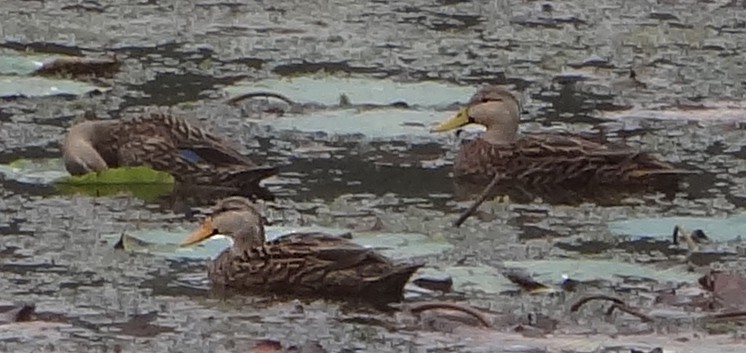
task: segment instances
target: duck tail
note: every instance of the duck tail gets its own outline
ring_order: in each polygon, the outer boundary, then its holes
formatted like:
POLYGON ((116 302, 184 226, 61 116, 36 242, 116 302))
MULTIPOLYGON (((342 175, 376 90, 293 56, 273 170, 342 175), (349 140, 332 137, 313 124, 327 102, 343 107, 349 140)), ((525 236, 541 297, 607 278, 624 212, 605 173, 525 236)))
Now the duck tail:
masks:
POLYGON ((632 162, 626 166, 633 167, 628 172, 628 176, 634 178, 640 178, 674 176, 693 174, 699 174, 700 171, 678 168, 667 162, 661 161, 652 157, 651 155, 644 153, 638 153, 627 161, 632 162))
POLYGON ((396 265, 390 272, 379 277, 371 281, 368 286, 369 290, 368 293, 379 293, 383 296, 395 295, 398 299, 402 297, 404 287, 414 273, 425 264, 423 263, 416 263, 414 264, 406 264, 396 265))
POLYGON ((247 187, 256 187, 261 180, 275 175, 279 172, 279 168, 272 166, 254 166, 246 167, 242 166, 237 168, 235 167, 231 168, 228 172, 224 174, 224 178, 227 184, 233 185, 240 188, 247 187))
POLYGON ((699 174, 699 172, 697 171, 681 169, 649 169, 647 170, 636 170, 630 172, 630 176, 634 178, 641 178, 655 176, 664 176, 668 175, 671 176, 678 175, 699 174))

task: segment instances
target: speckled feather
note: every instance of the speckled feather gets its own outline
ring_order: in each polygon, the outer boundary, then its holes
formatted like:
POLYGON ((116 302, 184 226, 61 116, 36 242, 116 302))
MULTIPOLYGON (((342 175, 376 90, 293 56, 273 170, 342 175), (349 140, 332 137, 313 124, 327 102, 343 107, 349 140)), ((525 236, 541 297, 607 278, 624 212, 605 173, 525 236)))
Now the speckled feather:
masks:
POLYGON ((282 237, 258 247, 242 250, 238 255, 235 250, 227 249, 209 266, 208 274, 214 283, 231 288, 261 291, 288 292, 297 294, 376 295, 400 297, 404 286, 410 277, 423 264, 395 264, 376 252, 341 238, 320 233, 298 233, 282 237))
POLYGON ((655 175, 667 175, 689 172, 673 168, 670 164, 656 160, 647 154, 624 148, 615 148, 579 138, 560 135, 529 135, 520 138, 513 144, 498 145, 479 139, 464 144, 459 152, 454 165, 455 174, 459 177, 466 177, 474 179, 492 179, 496 173, 501 173, 501 179, 513 180, 529 185, 542 185, 568 183, 592 183, 603 184, 625 182, 633 183, 655 175))
POLYGON ((536 186, 564 184, 588 184, 639 183, 655 176, 680 174, 692 172, 678 169, 649 155, 622 145, 602 144, 567 134, 540 135, 536 134, 521 136, 518 128, 520 121, 520 102, 511 92, 501 86, 487 85, 479 89, 470 99, 466 108, 453 118, 435 129, 445 131, 468 124, 474 123, 486 126, 487 130, 480 138, 462 145, 454 165, 454 172, 457 177, 480 181, 493 179, 496 174, 503 180, 508 180, 526 185, 536 186))
POLYGON ((121 121, 108 129, 109 137, 102 140, 107 142, 97 148, 110 167, 147 165, 155 169, 167 172, 173 175, 177 181, 194 184, 205 184, 239 188, 255 186, 260 180, 277 173, 277 169, 273 167, 257 166, 247 157, 242 155, 226 141, 183 119, 166 113, 152 112, 130 120, 121 121), (191 161, 182 155, 181 150, 190 150, 200 157, 200 161, 191 161))

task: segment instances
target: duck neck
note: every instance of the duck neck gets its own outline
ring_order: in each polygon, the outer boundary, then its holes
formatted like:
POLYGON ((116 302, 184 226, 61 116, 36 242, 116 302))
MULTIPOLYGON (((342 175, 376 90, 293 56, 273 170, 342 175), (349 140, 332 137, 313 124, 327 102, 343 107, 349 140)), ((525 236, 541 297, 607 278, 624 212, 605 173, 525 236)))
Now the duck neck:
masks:
POLYGON ((258 247, 264 244, 264 234, 261 230, 258 232, 254 229, 246 229, 233 234, 233 250, 238 253, 258 247))
POLYGON ((63 142, 63 158, 67 171, 73 175, 80 175, 95 171, 100 171, 108 169, 107 156, 102 156, 98 148, 103 145, 109 143, 108 139, 111 134, 110 127, 113 122, 103 121, 86 121, 72 127, 63 142))
POLYGON ((510 126, 502 126, 488 126, 486 132, 482 135, 482 139, 489 143, 498 145, 509 144, 513 143, 517 140, 518 136, 518 125, 510 126))
POLYGON ((96 145, 108 143, 112 135, 111 127, 112 128, 119 122, 111 120, 113 121, 99 120, 101 121, 86 121, 72 127, 69 133, 69 136, 76 139, 86 141, 95 147, 96 145))

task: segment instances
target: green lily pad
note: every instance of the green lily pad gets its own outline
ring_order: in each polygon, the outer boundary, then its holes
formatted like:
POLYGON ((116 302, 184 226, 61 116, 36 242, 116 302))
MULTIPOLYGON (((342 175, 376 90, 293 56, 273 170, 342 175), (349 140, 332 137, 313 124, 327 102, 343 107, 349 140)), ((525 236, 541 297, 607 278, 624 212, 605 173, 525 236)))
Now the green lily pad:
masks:
MULTIPOLYGON (((184 231, 142 230, 128 233, 124 235, 114 234, 108 237, 112 245, 120 241, 124 242, 124 249, 128 251, 147 253, 174 259, 184 258, 199 259, 207 259, 214 258, 226 248, 231 246, 231 241, 223 236, 215 236, 197 245, 183 248, 178 246, 193 229, 184 231)), ((361 245, 376 249, 385 255, 398 260, 408 260, 414 257, 438 254, 449 250, 454 246, 444 241, 436 241, 423 234, 408 233, 362 232, 353 234, 352 241, 361 245)), ((321 227, 272 227, 264 229, 268 240, 274 239, 283 235, 299 232, 322 232, 338 236, 349 233, 349 230, 321 227)))
POLYGON ((39 97, 61 95, 71 95, 78 96, 97 91, 105 91, 109 89, 98 87, 87 83, 64 79, 52 79, 39 77, 19 76, 0 76, 0 97, 39 97))
POLYGON ((619 236, 646 237, 662 239, 671 239, 674 227, 678 225, 691 232, 696 229, 701 229, 713 241, 723 242, 740 239, 742 235, 746 235, 746 215, 736 215, 726 218, 694 217, 672 217, 642 218, 611 222, 608 225, 611 233, 619 236))
POLYGON ((174 184, 174 179, 170 174, 145 167, 128 167, 109 169, 98 173, 94 172, 79 176, 71 176, 65 169, 62 159, 58 158, 46 158, 44 159, 19 159, 7 164, 0 164, 0 172, 5 178, 29 184, 46 184, 87 185, 98 184, 102 185, 123 184, 174 184))
POLYGON ((111 169, 96 173, 92 172, 81 176, 69 176, 57 181, 55 185, 56 189, 62 193, 69 194, 83 194, 93 196, 111 196, 123 193, 127 193, 146 201, 153 201, 172 192, 174 187, 174 178, 168 173, 157 171, 147 167, 128 167, 111 169))
POLYGON ((174 184, 174 178, 170 174, 152 169, 147 167, 124 167, 105 170, 101 172, 94 172, 79 176, 70 176, 63 180, 58 181, 57 184, 78 185, 83 185, 102 184, 106 185, 115 184, 174 184))
POLYGON ((429 106, 441 106, 455 102, 466 102, 474 92, 474 88, 470 86, 459 86, 431 81, 406 83, 383 79, 320 77, 306 77, 298 77, 247 82, 225 88, 229 96, 237 96, 248 92, 267 91, 279 93, 296 102, 303 103, 315 102, 327 105, 337 105, 340 101, 340 97, 344 94, 349 100, 351 104, 373 104, 386 105, 398 102, 404 102, 410 105, 429 106))
POLYGON ((83 184, 79 185, 62 183, 55 185, 55 189, 61 194, 68 195, 85 195, 95 197, 101 197, 114 196, 124 194, 128 194, 147 202, 157 201, 162 196, 170 194, 173 190, 173 184, 83 184))
POLYGON ((7 179, 27 184, 40 185, 53 185, 61 194, 82 194, 92 196, 108 196, 123 193, 129 193, 148 202, 154 200, 161 196, 172 192, 174 185, 174 179, 170 174, 145 167, 138 167, 110 169, 99 173, 91 173, 80 176, 71 176, 65 170, 62 160, 55 157, 55 159, 19 159, 6 165, 0 164, 0 173, 7 179))

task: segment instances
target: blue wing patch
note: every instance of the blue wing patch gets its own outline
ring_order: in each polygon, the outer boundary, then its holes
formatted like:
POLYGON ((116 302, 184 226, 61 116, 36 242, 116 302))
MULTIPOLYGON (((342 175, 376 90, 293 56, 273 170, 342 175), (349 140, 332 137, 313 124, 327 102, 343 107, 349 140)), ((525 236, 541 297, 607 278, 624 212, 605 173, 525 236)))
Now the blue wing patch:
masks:
POLYGON ((202 158, 196 153, 192 150, 182 149, 183 150, 179 150, 181 157, 193 163, 197 163, 202 161, 202 158))

